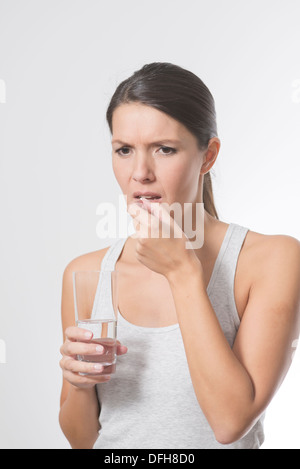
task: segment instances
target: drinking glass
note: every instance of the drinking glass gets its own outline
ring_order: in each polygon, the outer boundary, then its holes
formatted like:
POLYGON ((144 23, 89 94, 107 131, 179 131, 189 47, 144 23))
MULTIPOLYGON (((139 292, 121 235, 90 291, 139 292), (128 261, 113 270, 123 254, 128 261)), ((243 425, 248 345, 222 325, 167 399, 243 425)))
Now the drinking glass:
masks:
POLYGON ((102 270, 98 271, 78 271, 73 273, 74 300, 76 325, 81 328, 91 331, 93 335, 91 342, 99 344, 104 347, 104 353, 95 355, 77 355, 78 360, 89 362, 96 362, 101 364, 105 367, 101 374, 111 374, 116 372, 117 348, 117 324, 118 302, 118 284, 119 272, 115 270, 102 270))

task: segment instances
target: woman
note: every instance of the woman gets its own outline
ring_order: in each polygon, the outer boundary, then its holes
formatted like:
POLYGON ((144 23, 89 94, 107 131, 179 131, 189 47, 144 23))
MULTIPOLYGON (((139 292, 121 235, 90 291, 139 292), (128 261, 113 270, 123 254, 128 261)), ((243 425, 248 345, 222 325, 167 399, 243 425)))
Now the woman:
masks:
POLYGON ((73 448, 259 448, 264 439, 263 426, 264 412, 288 371, 299 329, 300 243, 294 238, 284 235, 263 235, 236 224, 219 221, 214 204, 210 172, 220 150, 220 141, 217 136, 216 116, 213 97, 203 82, 191 72, 169 63, 155 63, 146 65, 118 86, 108 107, 107 118, 112 135, 114 173, 123 193, 127 198, 128 210, 135 223, 136 235, 118 241, 108 248, 83 255, 71 261, 63 273, 62 318, 65 341, 61 349, 64 381, 61 398, 60 425, 73 448), (72 272, 78 270, 98 270, 102 267, 121 271, 118 334, 119 341, 117 373, 104 378, 91 364, 77 361, 76 354, 100 353, 90 341, 90 333, 74 327, 72 272), (193 226, 205 242, 192 248, 192 237, 182 230, 186 206, 191 207, 193 226), (175 217, 168 208, 174 203, 182 207, 182 217, 175 217), (197 214, 204 202, 202 223, 197 222, 197 214), (152 236, 150 230, 153 222, 160 236, 152 236), (167 227, 170 231, 168 237, 162 236, 167 227), (78 373, 93 373, 87 377, 78 373))

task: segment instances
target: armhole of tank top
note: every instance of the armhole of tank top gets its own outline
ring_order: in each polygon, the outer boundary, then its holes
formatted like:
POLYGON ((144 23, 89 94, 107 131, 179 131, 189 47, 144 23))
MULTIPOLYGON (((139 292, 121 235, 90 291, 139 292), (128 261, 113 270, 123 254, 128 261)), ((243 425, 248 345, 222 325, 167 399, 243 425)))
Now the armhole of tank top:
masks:
POLYGON ((235 264, 232 275, 231 274, 230 285, 230 298, 231 306, 230 311, 232 311, 233 320, 236 328, 237 329, 239 328, 241 321, 238 312, 235 299, 235 283, 237 268, 237 266, 243 245, 247 234, 249 230, 248 228, 239 225, 235 225, 238 227, 236 229, 240 231, 241 235, 239 236, 241 236, 239 244, 239 249, 237 255, 235 264))
POLYGON ((95 319, 97 313, 97 309, 96 305, 99 305, 99 299, 100 295, 104 295, 103 290, 105 287, 102 276, 101 275, 101 271, 105 270, 107 264, 107 260, 108 260, 112 252, 114 245, 110 245, 105 254, 102 259, 102 260, 99 266, 99 273, 100 271, 94 302, 92 311, 91 315, 91 319, 95 319))
POLYGON ((101 274, 101 272, 109 270, 114 270, 116 262, 125 243, 126 239, 118 239, 115 243, 111 245, 105 254, 103 258, 99 267, 100 274, 95 296, 93 307, 91 315, 91 319, 95 319, 97 314, 98 308, 106 302, 111 300, 106 300, 111 297, 111 284, 106 282, 104 275, 101 274))
POLYGON ((228 227, 226 232, 215 262, 209 283, 207 289, 207 294, 209 295, 213 294, 215 284, 219 274, 219 271, 221 267, 223 262, 223 258, 225 257, 226 253, 226 251, 230 242, 230 240, 234 230, 234 224, 230 223, 228 227))

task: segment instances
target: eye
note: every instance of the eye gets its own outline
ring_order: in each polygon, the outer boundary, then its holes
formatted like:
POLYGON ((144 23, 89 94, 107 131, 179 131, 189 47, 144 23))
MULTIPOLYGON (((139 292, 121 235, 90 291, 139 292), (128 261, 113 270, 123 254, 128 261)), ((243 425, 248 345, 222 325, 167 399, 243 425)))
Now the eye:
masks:
POLYGON ((177 152, 177 150, 173 148, 164 146, 162 146, 161 145, 160 150, 163 150, 163 154, 166 155, 168 155, 173 154, 177 152))
POLYGON ((125 153, 124 155, 123 151, 130 150, 129 147, 123 147, 119 149, 114 152, 122 156, 128 156, 129 154, 130 153, 125 153))
MULTIPOLYGON (((175 149, 170 147, 164 146, 162 146, 158 149, 163 151, 163 155, 169 155, 174 154, 178 151, 175 149)), ((115 153, 119 154, 121 156, 128 156, 130 151, 130 148, 125 146, 115 151, 115 153)))

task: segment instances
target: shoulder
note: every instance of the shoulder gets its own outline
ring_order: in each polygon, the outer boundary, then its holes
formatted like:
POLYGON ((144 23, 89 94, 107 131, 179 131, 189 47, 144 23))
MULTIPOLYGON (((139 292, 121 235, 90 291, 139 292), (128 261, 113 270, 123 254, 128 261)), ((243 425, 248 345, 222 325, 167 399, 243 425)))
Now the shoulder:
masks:
POLYGON ((62 278, 62 314, 64 326, 64 330, 68 325, 73 324, 73 314, 74 308, 73 299, 73 272, 79 271, 92 270, 100 270, 102 260, 107 251, 109 247, 98 250, 80 255, 70 261, 66 266, 63 273, 62 278))
POLYGON ((282 234, 274 235, 270 235, 264 234, 249 230, 247 236, 247 242, 249 247, 260 249, 264 249, 267 247, 271 247, 277 246, 275 247, 281 248, 294 249, 299 250, 300 246, 300 241, 292 236, 282 234))
POLYGON ((269 295, 281 302, 286 302, 289 296, 291 303, 298 304, 300 300, 299 296, 300 288, 300 243, 298 239, 288 235, 266 235, 249 231, 246 239, 245 246, 245 259, 247 264, 250 277, 250 292, 254 290, 268 291, 269 295))
POLYGON ((284 270, 299 267, 300 263, 300 243, 298 239, 288 235, 267 235, 251 231, 249 231, 245 243, 245 250, 250 264, 257 273, 260 271, 265 273, 266 269, 279 269, 284 270))
POLYGON ((68 275, 74 271, 83 270, 100 270, 102 261, 106 253, 111 246, 109 246, 102 249, 82 254, 71 260, 66 266, 64 270, 64 276, 68 275))
POLYGON ((271 236, 268 242, 269 246, 267 259, 270 264, 275 266, 276 265, 282 269, 284 269, 288 266, 295 266, 300 264, 300 242, 296 238, 286 235, 275 235, 271 236))

